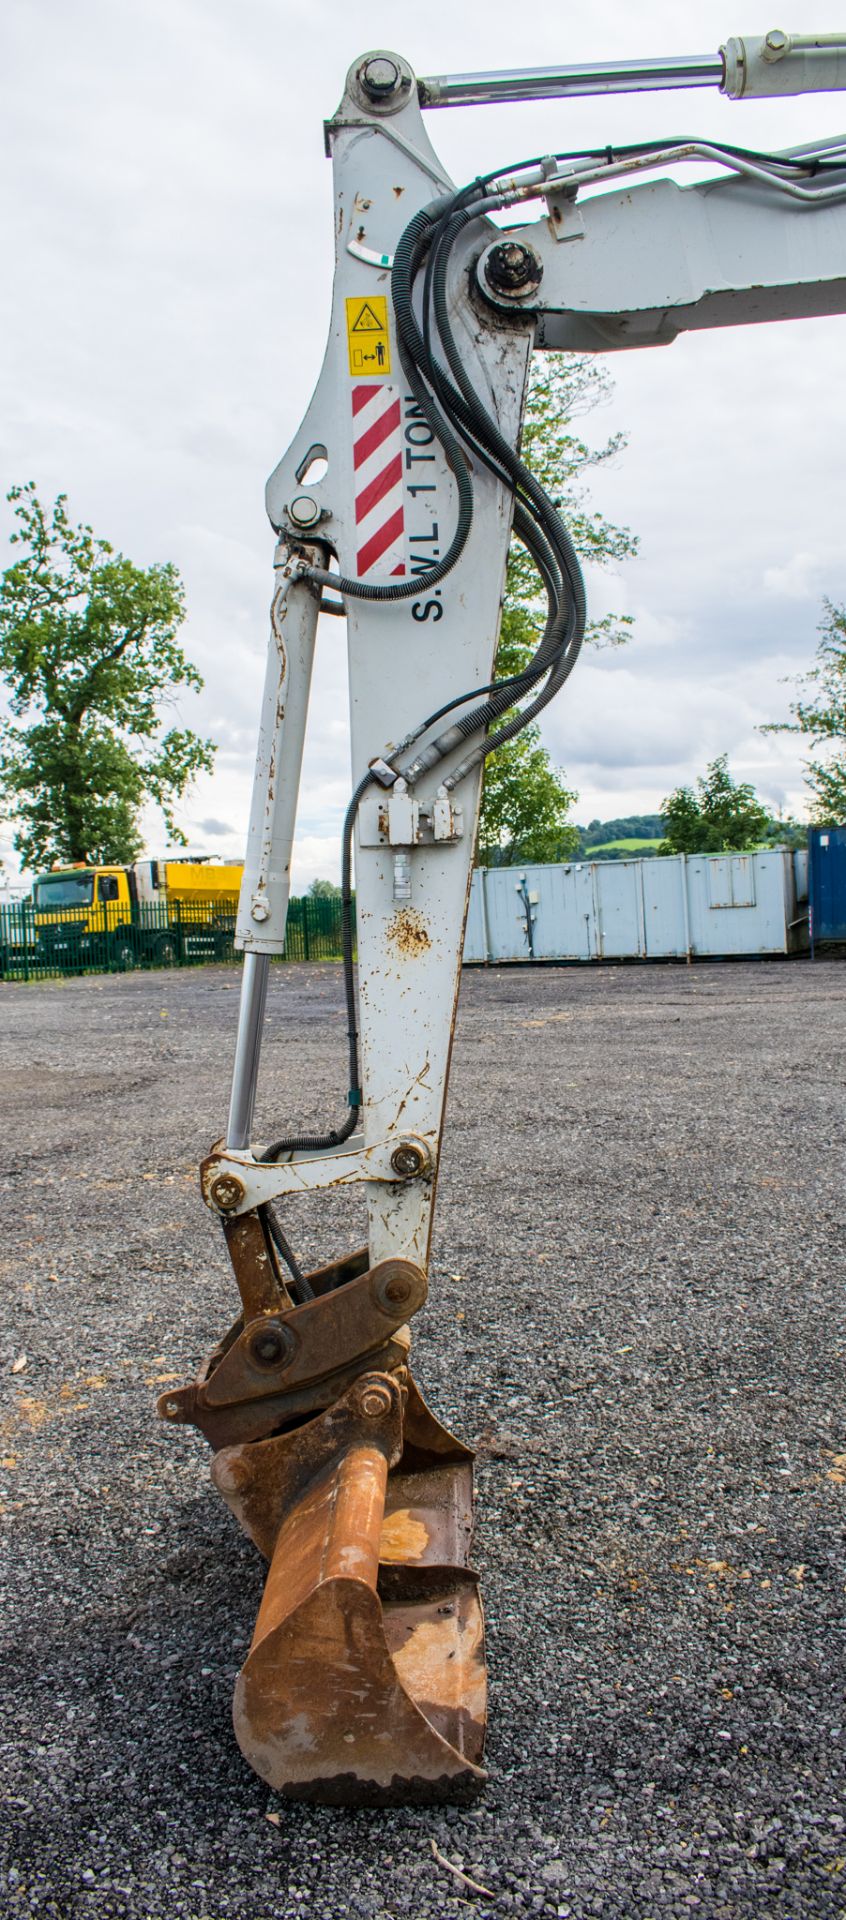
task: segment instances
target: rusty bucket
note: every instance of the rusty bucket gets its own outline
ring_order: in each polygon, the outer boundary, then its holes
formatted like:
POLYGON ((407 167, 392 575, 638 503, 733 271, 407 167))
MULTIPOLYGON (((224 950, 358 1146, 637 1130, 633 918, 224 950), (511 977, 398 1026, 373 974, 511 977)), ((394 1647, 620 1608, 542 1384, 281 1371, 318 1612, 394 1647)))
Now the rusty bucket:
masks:
POLYGON ((379 1805, 471 1797, 481 1788, 486 1709, 483 1618, 476 1577, 468 1563, 472 1518, 472 1454, 432 1416, 407 1372, 365 1371, 331 1407, 285 1434, 221 1449, 212 1466, 213 1479, 242 1526, 271 1564, 249 1654, 237 1681, 234 1705, 235 1735, 248 1762, 271 1786, 293 1798, 339 1804, 379 1805))

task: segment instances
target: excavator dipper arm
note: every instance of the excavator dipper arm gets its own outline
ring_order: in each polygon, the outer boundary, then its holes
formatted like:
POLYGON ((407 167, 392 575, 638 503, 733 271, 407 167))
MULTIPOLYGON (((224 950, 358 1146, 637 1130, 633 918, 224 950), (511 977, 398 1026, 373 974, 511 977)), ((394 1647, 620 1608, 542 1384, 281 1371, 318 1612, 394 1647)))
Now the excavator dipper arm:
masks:
POLYGON ((703 155, 700 142, 544 160, 454 192, 423 129, 422 105, 640 86, 721 84, 734 93, 846 83, 846 42, 775 37, 730 43, 714 60, 418 81, 399 55, 370 53, 354 66, 327 134, 334 167, 335 283, 324 368, 301 428, 268 483, 267 508, 279 540, 256 774, 237 932, 245 960, 228 1132, 202 1165, 203 1198, 221 1219, 242 1308, 192 1384, 161 1397, 163 1419, 197 1426, 214 1448, 213 1480, 271 1568, 250 1652, 236 1687, 235 1730, 246 1759, 274 1786, 295 1797, 352 1803, 468 1796, 484 1783, 485 1674, 481 1602, 469 1559, 473 1455, 429 1413, 409 1372, 409 1318, 425 1301, 434 1200, 484 757, 539 712, 568 677, 580 648, 586 610, 577 557, 554 508, 517 453, 532 345, 586 349, 666 342, 682 328, 841 310, 846 303, 846 154, 838 142, 796 155, 764 156, 708 147, 721 180, 687 189, 638 176, 703 155), (313 657, 320 610, 347 613, 353 785, 343 836, 344 977, 349 1027, 347 1099, 323 1130, 254 1143, 253 1116, 269 963, 284 947, 292 843, 313 657), (535 562, 549 605, 533 662, 508 684, 492 681, 511 530, 535 562), (305 1272, 287 1237, 298 1194, 360 1186, 367 1202, 367 1245, 305 1272), (534 224, 502 229, 490 216, 533 201, 545 209, 534 224), (623 173, 624 189, 578 197, 623 173), (353 967, 352 864, 359 977, 353 967))

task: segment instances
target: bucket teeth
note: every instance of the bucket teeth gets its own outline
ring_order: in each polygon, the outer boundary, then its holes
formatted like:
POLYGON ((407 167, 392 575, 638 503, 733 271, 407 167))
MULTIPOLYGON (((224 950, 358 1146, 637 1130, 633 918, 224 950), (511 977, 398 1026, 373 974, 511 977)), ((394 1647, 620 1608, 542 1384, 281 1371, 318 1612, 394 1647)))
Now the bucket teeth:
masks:
POLYGON ((242 1525, 271 1563, 250 1652, 235 1687, 234 1718, 237 1740, 250 1765, 275 1788, 294 1798, 338 1804, 384 1804, 470 1797, 482 1787, 486 1699, 483 1619, 476 1578, 468 1564, 472 1516, 472 1456, 430 1414, 409 1376, 364 1373, 336 1404, 305 1425, 275 1438, 221 1450, 213 1463, 213 1478, 242 1525))

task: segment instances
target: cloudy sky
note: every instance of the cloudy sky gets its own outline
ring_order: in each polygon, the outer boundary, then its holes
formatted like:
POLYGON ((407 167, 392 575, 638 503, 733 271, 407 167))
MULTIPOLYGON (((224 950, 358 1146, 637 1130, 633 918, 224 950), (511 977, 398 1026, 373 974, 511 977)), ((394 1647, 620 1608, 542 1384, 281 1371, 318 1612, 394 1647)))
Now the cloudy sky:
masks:
MULTIPOLYGON (((606 0, 601 10, 564 0, 527 10, 508 0, 468 0, 463 8, 315 0, 306 9, 287 0, 2 0, 2 311, 0 484, 34 478, 46 499, 66 490, 72 511, 141 564, 173 558, 185 577, 190 615, 184 642, 206 678, 203 696, 182 700, 180 717, 220 742, 215 773, 195 788, 182 814, 192 844, 237 856, 244 841, 263 668, 273 540, 263 513, 263 482, 296 430, 318 373, 328 321, 332 266, 331 178, 321 124, 338 102, 348 64, 368 46, 395 46, 421 74, 594 59, 715 52, 729 34, 762 32, 774 24, 770 1, 744 0, 741 18, 725 11, 729 0, 606 0)), ((785 678, 810 664, 823 594, 846 599, 843 515, 846 402, 842 319, 704 333, 647 353, 610 356, 614 399, 583 424, 597 442, 622 427, 629 447, 592 485, 595 504, 640 533, 641 556, 617 577, 590 580, 594 608, 633 612, 636 636, 624 651, 585 658, 546 726, 546 741, 579 792, 578 819, 651 809, 719 753, 773 805, 804 811, 801 757, 791 739, 762 737, 756 726, 786 713, 785 678)), ((428 116, 429 133, 456 182, 525 153, 691 132, 769 149, 840 131, 846 102, 835 95, 733 105, 711 91, 443 111, 428 116)), ((338 870, 337 830, 347 791, 343 624, 322 622, 294 875, 295 888, 338 870)), ((832 30, 845 25, 841 0, 794 0, 785 28, 832 30)), ((161 826, 149 818, 150 848, 162 846, 161 826)))

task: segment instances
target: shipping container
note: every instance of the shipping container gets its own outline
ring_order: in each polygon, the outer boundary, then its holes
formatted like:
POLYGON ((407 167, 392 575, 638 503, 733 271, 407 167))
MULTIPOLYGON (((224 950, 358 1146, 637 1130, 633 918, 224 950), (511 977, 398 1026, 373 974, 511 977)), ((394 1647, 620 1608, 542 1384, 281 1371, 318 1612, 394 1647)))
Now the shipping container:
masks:
POLYGON ((807 946, 806 860, 783 848, 759 852, 479 869, 473 875, 464 961, 469 964, 538 960, 554 961, 635 960, 786 954, 807 946))

